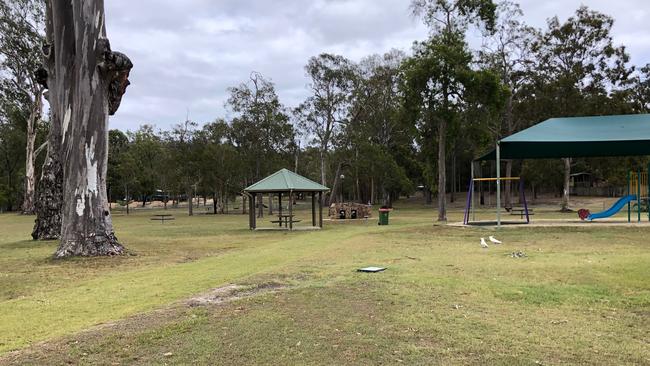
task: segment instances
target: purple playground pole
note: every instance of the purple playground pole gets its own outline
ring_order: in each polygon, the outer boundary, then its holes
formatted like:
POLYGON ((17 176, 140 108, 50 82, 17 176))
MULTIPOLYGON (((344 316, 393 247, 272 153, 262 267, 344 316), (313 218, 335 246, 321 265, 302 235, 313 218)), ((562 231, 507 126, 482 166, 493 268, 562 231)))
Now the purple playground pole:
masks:
POLYGON ((470 179, 470 181, 468 189, 467 198, 464 216, 464 225, 468 225, 470 216, 470 210, 472 197, 473 189, 473 179, 470 179))
POLYGON ((521 197, 523 202, 526 218, 526 222, 529 223, 530 221, 528 208, 526 198, 524 189, 524 185, 523 178, 520 178, 520 186, 519 188, 521 197))

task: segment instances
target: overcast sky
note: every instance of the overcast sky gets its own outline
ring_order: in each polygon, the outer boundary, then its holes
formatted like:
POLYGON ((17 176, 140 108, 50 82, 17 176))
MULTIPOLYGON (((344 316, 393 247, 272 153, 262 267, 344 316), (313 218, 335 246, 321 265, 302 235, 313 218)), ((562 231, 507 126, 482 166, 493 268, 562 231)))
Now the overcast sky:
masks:
MULTIPOLYGON (((107 31, 113 49, 126 53, 135 64, 130 76, 131 84, 116 115, 111 118, 111 128, 134 130, 144 123, 154 124, 159 128, 165 128, 184 120, 188 111, 191 119, 202 124, 230 114, 223 104, 227 98, 227 88, 247 80, 252 70, 260 72, 275 83, 282 103, 292 108, 305 98, 307 81, 303 68, 309 57, 325 52, 337 53, 356 61, 367 55, 385 52, 393 48, 409 51, 413 41, 426 39, 427 29, 409 14, 409 0, 106 0, 107 31)), ((537 27, 544 27, 548 18, 557 15, 564 21, 582 4, 612 16, 616 19, 613 32, 616 43, 626 45, 635 65, 644 65, 650 61, 650 4, 647 0, 521 0, 525 23, 537 27)))

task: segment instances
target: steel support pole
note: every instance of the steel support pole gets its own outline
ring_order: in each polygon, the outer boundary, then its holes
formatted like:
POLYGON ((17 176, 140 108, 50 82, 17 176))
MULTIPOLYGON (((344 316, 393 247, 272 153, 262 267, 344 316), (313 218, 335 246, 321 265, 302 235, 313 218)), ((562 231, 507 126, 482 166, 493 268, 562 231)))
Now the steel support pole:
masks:
MULTIPOLYGON (((631 193, 631 171, 628 171, 627 188, 627 195, 629 196, 631 193)), ((628 205, 628 222, 631 222, 631 205, 629 201, 628 201, 627 207, 628 205)))
POLYGON ((639 167, 637 170, 637 222, 641 222, 641 171, 639 167))
POLYGON ((497 227, 501 227, 501 193, 500 189, 501 185, 501 173, 500 166, 501 160, 500 147, 500 143, 501 142, 497 141, 496 148, 496 179, 497 177, 496 186, 496 191, 497 189, 496 195, 497 203, 496 207, 497 213, 496 211, 497 217, 497 227))

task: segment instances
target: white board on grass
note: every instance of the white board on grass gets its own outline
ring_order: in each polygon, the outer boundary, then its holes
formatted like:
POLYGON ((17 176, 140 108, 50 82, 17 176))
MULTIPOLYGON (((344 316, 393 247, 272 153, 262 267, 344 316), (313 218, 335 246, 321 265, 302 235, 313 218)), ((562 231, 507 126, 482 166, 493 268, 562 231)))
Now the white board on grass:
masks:
POLYGON ((387 268, 383 267, 377 267, 371 266, 369 267, 359 268, 358 271, 361 272, 380 272, 385 270, 387 268))

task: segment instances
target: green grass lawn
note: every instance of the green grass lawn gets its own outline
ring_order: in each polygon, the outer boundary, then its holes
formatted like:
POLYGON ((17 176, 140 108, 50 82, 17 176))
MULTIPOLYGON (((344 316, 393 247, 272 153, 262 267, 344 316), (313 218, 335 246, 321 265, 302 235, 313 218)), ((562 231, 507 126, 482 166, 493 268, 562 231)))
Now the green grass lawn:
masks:
MULTIPOLYGON (((507 227, 498 232, 484 228, 462 228, 433 225, 434 210, 411 205, 392 212, 390 226, 377 226, 375 222, 326 223, 325 230, 312 232, 250 232, 246 215, 199 215, 189 218, 184 211, 173 211, 177 220, 162 225, 149 219, 152 212, 140 211, 133 215, 114 217, 118 238, 130 249, 130 255, 114 258, 50 259, 57 243, 28 241, 33 218, 6 214, 0 216, 0 364, 265 364, 604 364, 650 364, 650 250, 647 239, 650 227, 610 227, 548 228, 507 227), (244 295, 238 299, 217 305, 187 306, 186 299, 228 284, 248 285, 248 289, 275 283, 283 288, 244 295), (483 251, 479 245, 479 237, 495 234, 505 243, 483 251), (388 271, 376 274, 356 273, 355 268, 367 265, 388 266, 388 271), (513 251, 525 251, 527 258, 510 258, 513 251)), ((463 212, 453 211, 450 219, 460 222, 463 212)), ((557 217, 556 213, 536 213, 537 217, 557 217)))

